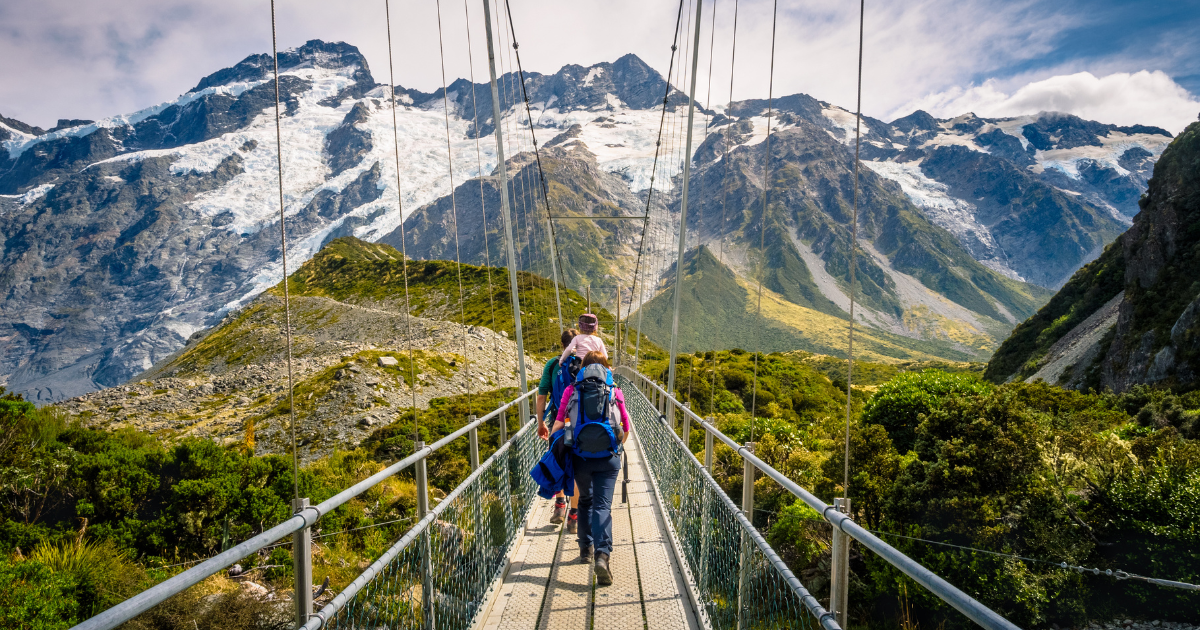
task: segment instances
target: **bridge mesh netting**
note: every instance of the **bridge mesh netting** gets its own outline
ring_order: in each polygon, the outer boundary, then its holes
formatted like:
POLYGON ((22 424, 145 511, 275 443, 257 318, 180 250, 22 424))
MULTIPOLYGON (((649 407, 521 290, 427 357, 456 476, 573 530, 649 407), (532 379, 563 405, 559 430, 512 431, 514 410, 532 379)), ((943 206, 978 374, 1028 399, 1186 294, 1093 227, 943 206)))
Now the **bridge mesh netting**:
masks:
POLYGON ((509 546, 522 529, 538 489, 528 473, 546 449, 529 424, 474 472, 372 566, 376 571, 366 585, 328 619, 325 628, 366 628, 413 629, 434 627, 449 630, 465 630, 471 627, 485 600, 486 594, 502 571, 509 546), (436 623, 428 623, 431 614, 436 623))
POLYGON ((801 598, 808 595, 795 577, 780 570, 782 564, 775 553, 666 423, 652 404, 626 377, 618 375, 617 380, 625 394, 627 408, 661 497, 665 514, 677 535, 690 576, 710 625, 713 629, 782 628, 817 628, 816 619, 806 608, 801 598))

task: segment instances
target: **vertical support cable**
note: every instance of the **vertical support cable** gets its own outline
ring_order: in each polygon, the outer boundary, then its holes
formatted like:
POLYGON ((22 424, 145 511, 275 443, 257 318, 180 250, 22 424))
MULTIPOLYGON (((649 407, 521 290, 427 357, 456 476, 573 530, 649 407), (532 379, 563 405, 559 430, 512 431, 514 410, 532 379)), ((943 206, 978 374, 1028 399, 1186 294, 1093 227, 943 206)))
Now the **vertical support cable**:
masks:
POLYGON ((850 262, 850 303, 848 345, 848 361, 844 464, 843 495, 849 499, 850 426, 852 403, 853 338, 854 328, 855 282, 855 254, 857 247, 857 218, 859 202, 859 186, 861 131, 861 108, 863 49, 863 43, 865 8, 865 0, 860 0, 860 19, 856 124, 856 132, 853 205, 851 232, 851 241, 849 245, 850 262))
POLYGON ((759 325, 755 330, 755 343, 754 380, 752 390, 751 429, 751 439, 754 440, 757 393, 757 385, 759 364, 761 355, 760 333, 762 326, 761 306, 762 298, 762 269, 765 262, 765 231, 767 219, 768 193, 770 186, 769 168, 770 164, 770 152, 771 126, 773 111, 773 72, 774 68, 777 12, 778 1, 775 0, 773 14, 767 119, 767 132, 764 144, 764 159, 763 170, 764 174, 760 232, 760 241, 756 315, 759 325))
POLYGON ((273 51, 275 96, 275 122, 277 141, 278 190, 280 214, 281 250, 285 315, 285 334, 287 350, 288 385, 289 410, 291 430, 293 465, 293 480, 294 498, 299 499, 298 480, 298 464, 296 426, 296 416, 294 406, 294 381, 292 340, 290 318, 290 298, 288 278, 286 224, 283 182, 280 93, 280 85, 277 47, 275 2, 271 0, 272 47, 273 51))
POLYGON ((389 62, 389 92, 392 116, 394 157, 396 182, 397 208, 401 215, 399 227, 401 233, 402 273, 404 277, 406 343, 408 347, 410 374, 409 386, 411 394, 413 421, 414 442, 419 440, 419 413, 417 408, 416 393, 415 353, 412 346, 411 305, 407 270, 406 233, 404 226, 403 207, 401 190, 398 131, 396 108, 394 70, 390 24, 390 0, 384 0, 389 62))
POLYGON ((482 221, 482 234, 485 252, 485 265, 488 284, 488 293, 494 354, 495 358, 495 382, 498 387, 500 382, 499 339, 499 333, 496 329, 494 294, 492 279, 492 266, 490 258, 490 247, 488 235, 483 166, 481 153, 480 129, 473 66, 473 51, 471 41, 470 18, 468 0, 464 0, 464 7, 470 80, 471 84, 472 108, 479 184, 480 188, 480 201, 482 221))
POLYGON ((448 169, 452 207, 452 217, 454 224, 454 237, 456 257, 456 266, 463 350, 463 359, 468 405, 468 409, 472 409, 472 401, 471 362, 468 346, 464 299, 459 229, 457 215, 456 192, 454 180, 452 147, 450 133, 448 94, 445 70, 443 37, 440 4, 440 0, 436 0, 439 46, 439 56, 443 87, 444 121, 447 151, 448 169))
MULTIPOLYGON (((683 271, 682 266, 686 245, 686 227, 693 132, 698 63, 700 52, 701 15, 703 0, 696 0, 696 24, 692 49, 692 63, 686 135, 681 200, 679 238, 677 255, 673 313, 667 391, 673 394, 676 378, 676 365, 679 317, 681 304, 683 271)), ((673 419, 674 411, 673 406, 670 413, 673 419)))
MULTIPOLYGON (((501 204, 505 230, 510 286, 518 352, 518 366, 520 391, 523 395, 528 390, 520 306, 519 299, 515 249, 510 214, 509 195, 504 151, 499 98, 496 73, 496 66, 491 19, 490 0, 482 0, 484 10, 493 110, 493 119, 497 148, 497 167, 500 179, 501 204)), ((521 418, 528 416, 528 403, 522 398, 521 409, 521 418)), ((502 434, 507 432, 506 425, 502 434)))

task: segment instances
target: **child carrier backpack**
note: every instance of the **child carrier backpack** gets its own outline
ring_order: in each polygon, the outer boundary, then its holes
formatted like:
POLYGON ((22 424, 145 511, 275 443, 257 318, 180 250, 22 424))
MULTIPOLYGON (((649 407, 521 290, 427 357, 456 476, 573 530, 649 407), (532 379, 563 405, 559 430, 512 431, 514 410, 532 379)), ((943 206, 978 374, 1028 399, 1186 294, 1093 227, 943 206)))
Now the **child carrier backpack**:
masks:
POLYGON ((577 375, 573 394, 568 403, 567 416, 571 424, 566 433, 573 452, 584 459, 601 459, 620 453, 623 431, 618 409, 613 400, 613 383, 611 371, 599 364, 593 364, 582 369, 577 375))
POLYGON ((566 388, 575 382, 582 362, 580 358, 572 354, 568 356, 566 360, 559 363, 555 370, 552 385, 551 399, 547 407, 550 420, 554 419, 566 388))

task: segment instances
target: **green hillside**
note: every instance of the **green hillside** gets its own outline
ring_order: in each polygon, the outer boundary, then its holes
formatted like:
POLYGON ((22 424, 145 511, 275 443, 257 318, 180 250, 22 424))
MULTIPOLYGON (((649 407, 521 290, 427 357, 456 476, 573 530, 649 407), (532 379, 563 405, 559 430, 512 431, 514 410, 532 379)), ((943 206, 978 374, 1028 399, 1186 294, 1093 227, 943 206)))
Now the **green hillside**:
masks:
MULTIPOLYGON (((685 254, 678 347, 684 352, 737 348, 775 352, 798 350, 837 356, 845 356, 847 327, 845 318, 802 306, 769 289, 763 291, 761 319, 758 314, 757 289, 739 278, 707 249, 703 246, 685 254)), ((931 341, 915 339, 860 326, 856 331, 855 357, 882 362, 945 360, 956 361, 977 360, 988 352, 978 339, 963 339, 974 343, 966 344, 952 338, 931 341)), ((669 344, 673 313, 673 291, 669 286, 644 305, 642 319, 644 334, 661 345, 669 344)), ((636 311, 628 320, 632 323, 639 321, 636 311)))

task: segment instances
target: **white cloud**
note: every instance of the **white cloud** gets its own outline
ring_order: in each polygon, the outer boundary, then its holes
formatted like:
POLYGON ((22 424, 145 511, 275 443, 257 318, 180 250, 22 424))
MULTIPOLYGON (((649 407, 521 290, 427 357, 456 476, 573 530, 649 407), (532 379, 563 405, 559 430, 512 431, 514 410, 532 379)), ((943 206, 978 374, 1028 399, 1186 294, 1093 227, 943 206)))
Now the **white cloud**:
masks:
POLYGON ((937 117, 953 117, 969 111, 984 117, 1007 117, 1049 111, 1065 112, 1090 120, 1119 125, 1145 124, 1159 126, 1177 134, 1197 118, 1200 107, 1200 100, 1176 83, 1165 72, 1144 70, 1133 73, 1116 73, 1098 77, 1088 72, 1054 76, 1027 84, 1010 93, 1005 93, 997 80, 989 80, 980 85, 963 88, 954 88, 915 99, 894 110, 893 117, 901 116, 921 108, 937 117))

